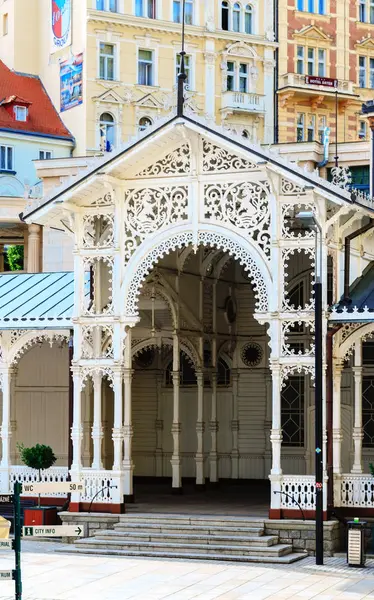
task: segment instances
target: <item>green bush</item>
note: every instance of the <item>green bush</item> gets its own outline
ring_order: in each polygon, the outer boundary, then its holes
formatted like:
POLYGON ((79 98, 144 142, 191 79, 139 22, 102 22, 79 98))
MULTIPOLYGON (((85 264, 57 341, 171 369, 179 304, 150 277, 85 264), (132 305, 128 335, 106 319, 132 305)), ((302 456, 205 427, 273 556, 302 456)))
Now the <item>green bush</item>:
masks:
POLYGON ((13 246, 8 246, 6 251, 5 258, 5 263, 8 267, 10 271, 14 271, 23 270, 24 266, 24 247, 19 245, 11 245, 13 246))
MULTIPOLYGON (((39 481, 41 481, 41 471, 50 468, 57 460, 51 447, 49 446, 37 444, 34 446, 29 448, 25 448, 23 444, 17 444, 18 448, 22 462, 28 467, 39 471, 39 481)), ((38 505, 40 507, 40 496, 39 494, 38 505)))

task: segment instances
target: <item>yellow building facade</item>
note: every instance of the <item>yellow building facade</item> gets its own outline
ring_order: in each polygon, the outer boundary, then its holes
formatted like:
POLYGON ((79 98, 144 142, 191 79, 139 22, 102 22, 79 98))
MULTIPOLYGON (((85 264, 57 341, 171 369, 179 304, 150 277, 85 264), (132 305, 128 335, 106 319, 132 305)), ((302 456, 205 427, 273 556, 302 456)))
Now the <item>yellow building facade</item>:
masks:
MULTIPOLYGON (((60 62, 83 52, 83 101, 81 105, 61 113, 61 117, 76 139, 75 155, 91 154, 103 149, 110 150, 170 113, 176 103, 176 84, 181 46, 181 2, 174 0, 72 0, 72 45, 52 55, 50 48, 50 0, 8 0, 0 6, 0 20, 7 23, 7 32, 0 37, 0 58, 12 68, 39 74, 56 107, 60 106, 60 62), (29 13, 37 35, 26 34, 30 26, 29 13)), ((186 61, 187 83, 185 108, 187 113, 204 117, 254 141, 272 143, 274 132, 274 78, 275 58, 274 9, 273 0, 256 0, 237 2, 214 0, 186 0, 186 61)))

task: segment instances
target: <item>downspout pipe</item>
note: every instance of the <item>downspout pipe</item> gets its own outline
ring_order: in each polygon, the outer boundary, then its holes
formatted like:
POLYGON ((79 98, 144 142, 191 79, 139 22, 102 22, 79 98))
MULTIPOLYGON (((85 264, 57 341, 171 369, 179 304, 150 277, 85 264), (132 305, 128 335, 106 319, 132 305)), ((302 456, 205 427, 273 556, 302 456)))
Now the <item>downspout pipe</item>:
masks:
POLYGON ((347 304, 351 303, 349 288, 350 290, 350 259, 351 241, 356 238, 373 228, 374 228, 374 223, 373 219, 370 219, 369 223, 362 227, 356 231, 346 236, 344 244, 345 248, 344 261, 344 288, 343 301, 347 304))

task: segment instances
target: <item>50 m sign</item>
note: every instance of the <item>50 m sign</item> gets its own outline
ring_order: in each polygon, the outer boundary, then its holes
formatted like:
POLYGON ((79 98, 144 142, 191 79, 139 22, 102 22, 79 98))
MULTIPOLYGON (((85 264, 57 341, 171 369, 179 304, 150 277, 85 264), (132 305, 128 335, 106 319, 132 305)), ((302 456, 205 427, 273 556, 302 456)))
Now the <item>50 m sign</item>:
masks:
POLYGON ((52 53, 67 47, 71 44, 71 0, 51 0, 51 23, 52 45, 52 53))

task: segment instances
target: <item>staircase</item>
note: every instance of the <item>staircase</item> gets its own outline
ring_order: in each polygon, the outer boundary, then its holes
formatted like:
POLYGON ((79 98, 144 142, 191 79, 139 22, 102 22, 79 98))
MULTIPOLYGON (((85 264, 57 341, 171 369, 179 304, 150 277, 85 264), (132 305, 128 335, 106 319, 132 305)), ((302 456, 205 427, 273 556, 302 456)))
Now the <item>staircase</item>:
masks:
POLYGON ((264 521, 260 519, 240 517, 211 517, 203 515, 166 515, 165 514, 132 514, 122 515, 113 530, 104 531, 98 530, 95 537, 77 540, 75 544, 75 553, 126 556, 141 556, 165 558, 183 558, 288 564, 304 558, 307 554, 294 552, 291 545, 279 543, 278 536, 264 536, 264 521))

